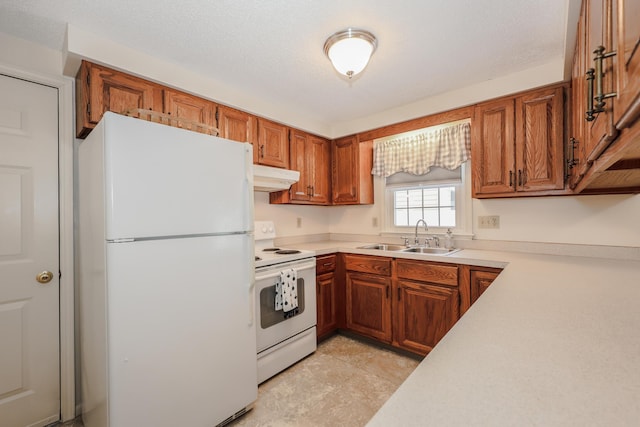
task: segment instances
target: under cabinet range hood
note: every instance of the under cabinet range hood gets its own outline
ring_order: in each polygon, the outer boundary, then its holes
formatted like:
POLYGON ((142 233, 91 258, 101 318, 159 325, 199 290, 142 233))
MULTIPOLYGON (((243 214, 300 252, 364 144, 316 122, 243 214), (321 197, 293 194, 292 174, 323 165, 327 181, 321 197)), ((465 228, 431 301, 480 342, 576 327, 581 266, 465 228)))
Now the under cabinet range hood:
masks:
POLYGON ((253 164, 254 176, 254 191, 269 192, 288 190, 292 184, 298 182, 301 173, 297 171, 253 164))

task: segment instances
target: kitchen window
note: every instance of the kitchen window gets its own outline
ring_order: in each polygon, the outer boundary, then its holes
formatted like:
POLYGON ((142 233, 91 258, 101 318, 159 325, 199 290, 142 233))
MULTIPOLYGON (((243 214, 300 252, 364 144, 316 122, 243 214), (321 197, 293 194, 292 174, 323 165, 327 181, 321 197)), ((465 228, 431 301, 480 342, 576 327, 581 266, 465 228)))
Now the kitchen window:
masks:
POLYGON ((455 227, 456 223, 455 214, 455 186, 446 185, 447 186, 407 188, 393 190, 394 206, 394 226, 407 226, 415 224, 420 219, 424 219, 427 223, 437 227, 455 227))
POLYGON ((385 232, 405 234, 413 230, 417 221, 422 218, 427 222, 429 231, 438 234, 443 234, 450 228, 456 235, 470 234, 471 230, 470 209, 471 204, 469 163, 467 162, 453 171, 437 168, 425 176, 414 176, 402 173, 384 179, 385 207, 385 232))
POLYGON ((384 184, 384 201, 385 232, 406 234, 413 230, 417 221, 423 218, 427 223, 431 234, 443 234, 450 228, 457 235, 471 234, 471 201, 469 155, 470 149, 470 121, 465 120, 381 139, 375 141, 374 167, 372 173, 381 177, 384 184))

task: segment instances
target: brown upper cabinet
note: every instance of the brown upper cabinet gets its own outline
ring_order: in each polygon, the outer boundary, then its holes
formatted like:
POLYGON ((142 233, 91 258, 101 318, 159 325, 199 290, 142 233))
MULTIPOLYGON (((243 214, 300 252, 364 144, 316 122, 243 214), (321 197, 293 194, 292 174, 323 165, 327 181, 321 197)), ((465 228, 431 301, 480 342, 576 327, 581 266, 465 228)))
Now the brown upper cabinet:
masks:
MULTIPOLYGON (((613 15, 614 11, 613 0, 585 0, 585 8, 586 18, 584 56, 587 62, 586 69, 595 68, 595 57, 600 48, 602 54, 608 53, 614 45, 613 32, 613 15)), ((587 162, 593 162, 614 139, 618 133, 613 121, 614 101, 603 102, 603 112, 593 114, 586 127, 585 151, 587 155, 587 162)), ((602 59, 602 74, 598 76, 598 70, 594 69, 594 79, 587 82, 587 84, 593 84, 594 98, 596 94, 599 80, 601 84, 603 93, 614 93, 615 77, 616 71, 613 66, 613 59, 602 59)), ((594 101, 594 106, 598 107, 598 101, 594 101)))
POLYGON ((217 126, 219 130, 219 136, 233 141, 254 143, 256 136, 256 118, 248 113, 224 106, 218 106, 217 113, 217 126))
POLYGON ((109 68, 83 61, 76 78, 76 137, 85 138, 100 120, 106 111, 112 111, 122 114, 135 109, 144 109, 162 112, 163 108, 163 94, 162 87, 153 83, 144 80, 109 68))
POLYGON ((583 3, 577 27, 576 40, 573 60, 572 65, 570 110, 571 114, 571 130, 567 148, 567 162, 568 184, 571 189, 574 189, 586 170, 586 161, 585 138, 587 129, 585 117, 586 109, 586 96, 587 92, 586 67, 588 54, 586 50, 586 15, 584 11, 587 4, 583 3))
POLYGON ((564 187, 564 150, 563 146, 564 124, 564 86, 556 86, 476 105, 472 122, 472 155, 473 197, 477 198, 522 196, 561 193, 564 187))
POLYGON ((274 192, 270 194, 270 202, 274 204, 282 204, 286 203, 297 204, 307 204, 326 205, 330 204, 330 176, 331 154, 331 144, 329 140, 308 134, 299 130, 291 129, 290 134, 290 168, 300 172, 300 178, 298 182, 293 184, 290 189, 286 191, 274 192))
POLYGON ((371 173, 373 158, 373 141, 358 142, 358 136, 349 136, 332 141, 332 204, 337 205, 364 204, 373 204, 373 177, 371 173))
POLYGON ((216 104, 210 101, 182 92, 168 89, 164 89, 164 103, 163 112, 176 119, 175 126, 182 127, 179 119, 184 119, 190 122, 202 123, 209 126, 215 126, 215 122, 216 104))
POLYGON ((627 193, 640 191, 640 48, 640 19, 640 0, 584 0, 578 24, 578 32, 572 77, 573 82, 584 82, 583 88, 575 84, 572 97, 572 106, 574 110, 571 136, 573 142, 574 165, 571 171, 571 188, 577 193, 627 193))
POLYGON ((166 124, 207 132, 215 126, 215 118, 216 104, 212 102, 199 97, 175 90, 102 66, 83 61, 76 78, 76 137, 85 138, 100 120, 105 112, 109 111, 138 117, 136 110, 141 109, 166 115, 163 119, 151 117, 153 121, 167 120, 166 124), (194 123, 206 125, 202 128, 194 127, 194 123))
POLYGON ((289 168, 289 152, 288 129, 286 126, 258 117, 257 121, 258 131, 258 135, 257 144, 254 144, 254 163, 281 168, 289 168))
POLYGON ((617 48, 617 57, 615 63, 617 76, 616 89, 618 93, 614 110, 614 120, 618 129, 624 129, 632 126, 640 116, 640 0, 617 0, 617 15, 613 18, 616 24, 617 48))

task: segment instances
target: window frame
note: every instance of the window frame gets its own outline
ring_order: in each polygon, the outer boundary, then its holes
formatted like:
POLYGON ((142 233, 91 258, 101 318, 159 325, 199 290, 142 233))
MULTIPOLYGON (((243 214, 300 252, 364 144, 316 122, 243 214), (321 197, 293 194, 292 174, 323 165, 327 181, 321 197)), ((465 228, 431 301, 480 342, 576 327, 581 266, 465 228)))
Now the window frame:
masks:
MULTIPOLYGON (((401 226, 394 225, 394 191, 399 189, 406 188, 456 186, 455 194, 456 226, 454 227, 428 225, 429 234, 440 235, 444 235, 449 228, 458 238, 472 237, 472 214, 471 209, 472 205, 471 192, 471 174, 470 161, 466 161, 461 167, 461 180, 437 180, 431 181, 427 180, 419 182, 411 183, 391 184, 387 185, 385 179, 381 178, 384 197, 384 204, 383 208, 384 216, 384 225, 383 234, 388 234, 413 235, 415 231, 415 225, 401 226)), ((425 233, 423 229, 418 233, 425 233)))

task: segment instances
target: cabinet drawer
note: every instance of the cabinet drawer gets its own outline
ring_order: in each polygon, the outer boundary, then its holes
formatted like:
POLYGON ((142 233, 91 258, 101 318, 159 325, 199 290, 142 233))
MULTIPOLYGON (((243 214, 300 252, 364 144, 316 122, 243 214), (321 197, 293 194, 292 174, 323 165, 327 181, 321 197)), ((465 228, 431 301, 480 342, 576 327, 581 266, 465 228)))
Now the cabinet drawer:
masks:
POLYGON ((409 279, 417 281, 434 283, 452 286, 458 286, 458 268, 454 265, 443 265, 426 262, 397 259, 397 274, 398 278, 409 279))
POLYGON ((391 258, 387 258, 371 256, 345 255, 345 270, 376 274, 383 276, 391 276, 391 258))
POLYGON ((316 274, 318 275, 329 272, 335 271, 336 265, 336 255, 327 255, 329 256, 324 256, 316 258, 316 274))

